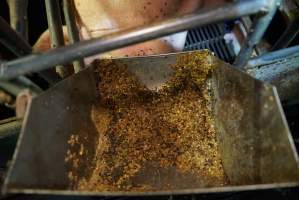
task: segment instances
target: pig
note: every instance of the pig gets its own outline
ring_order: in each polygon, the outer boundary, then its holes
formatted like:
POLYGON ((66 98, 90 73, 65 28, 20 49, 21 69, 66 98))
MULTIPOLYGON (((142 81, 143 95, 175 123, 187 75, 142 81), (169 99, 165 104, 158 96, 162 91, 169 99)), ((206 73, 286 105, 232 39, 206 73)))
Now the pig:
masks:
MULTIPOLYGON (((76 21, 79 31, 81 40, 85 40, 98 37, 127 29, 152 23, 174 16, 178 16, 193 12, 203 7, 208 7, 222 3, 225 0, 142 0, 87 0, 74 0, 75 7, 76 21)), ((92 62, 94 59, 101 58, 141 56, 182 51, 186 39, 187 31, 145 42, 119 49, 99 55, 94 56, 85 60, 88 63, 92 62)), ((50 47, 49 31, 43 33, 34 46, 34 50, 38 52, 47 51, 50 47)), ((66 27, 63 27, 64 37, 67 44, 68 38, 66 27)))

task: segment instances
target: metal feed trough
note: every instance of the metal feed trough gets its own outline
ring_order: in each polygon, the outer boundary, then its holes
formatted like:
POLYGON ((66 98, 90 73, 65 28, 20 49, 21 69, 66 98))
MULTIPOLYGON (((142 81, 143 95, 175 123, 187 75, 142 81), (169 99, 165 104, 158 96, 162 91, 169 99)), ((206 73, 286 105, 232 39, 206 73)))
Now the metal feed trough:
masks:
MULTIPOLYGON (((86 131, 91 137, 96 135, 96 130, 90 118, 91 107, 96 102, 96 79, 94 73, 94 67, 92 66, 68 78, 37 97, 33 99, 23 123, 23 127, 8 175, 5 181, 4 188, 5 193, 61 194, 70 195, 142 195, 165 194, 204 193, 247 190, 283 187, 299 185, 298 157, 293 142, 275 87, 264 83, 211 56, 209 59, 217 65, 209 80, 212 86, 214 115, 217 134, 224 170, 229 180, 229 185, 222 187, 209 187, 205 188, 182 180, 174 180, 178 183, 172 191, 136 192, 108 192, 70 191, 65 160, 68 147, 67 141, 71 134, 80 130, 86 131), (190 183, 192 187, 185 188, 190 183)), ((182 53, 157 56, 115 59, 116 62, 125 63, 129 69, 144 76, 144 81, 153 74, 163 79, 164 67, 176 62, 176 57, 182 53)))

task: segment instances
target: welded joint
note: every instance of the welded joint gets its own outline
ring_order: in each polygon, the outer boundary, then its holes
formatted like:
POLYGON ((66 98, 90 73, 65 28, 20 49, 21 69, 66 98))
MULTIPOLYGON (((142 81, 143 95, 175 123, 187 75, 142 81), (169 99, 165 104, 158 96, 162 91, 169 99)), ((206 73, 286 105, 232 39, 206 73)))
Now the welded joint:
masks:
POLYGON ((282 2, 282 0, 261 0, 264 5, 261 7, 260 11, 266 13, 268 13, 274 9, 280 6, 281 6, 282 2))
MULTIPOLYGON (((259 15, 261 16, 266 15, 273 10, 273 7, 275 10, 276 6, 277 6, 277 7, 281 5, 281 1, 283 0, 262 0, 260 1, 261 7, 259 8, 259 12, 255 15, 259 15)), ((240 7, 240 13, 244 12, 242 11, 242 7, 240 5, 239 9, 240 7)))
POLYGON ((248 35, 243 44, 240 51, 235 60, 234 65, 235 65, 240 68, 244 68, 247 64, 249 60, 252 55, 252 53, 257 44, 260 42, 264 35, 277 9, 281 4, 282 0, 264 0, 263 3, 267 3, 264 5, 266 6, 261 8, 261 10, 267 10, 266 14, 260 15, 256 15, 257 17, 256 21, 254 22, 250 28, 248 35))
POLYGON ((270 12, 273 7, 275 3, 273 3, 277 0, 263 0, 263 4, 264 2, 265 4, 264 6, 260 8, 260 14, 264 14, 265 15, 270 12))

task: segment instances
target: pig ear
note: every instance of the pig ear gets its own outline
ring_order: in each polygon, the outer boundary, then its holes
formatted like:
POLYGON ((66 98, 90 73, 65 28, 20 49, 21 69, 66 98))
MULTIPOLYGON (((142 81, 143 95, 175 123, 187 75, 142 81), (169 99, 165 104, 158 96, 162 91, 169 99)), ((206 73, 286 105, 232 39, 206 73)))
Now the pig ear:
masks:
POLYGON ((178 11, 179 14, 184 14, 191 13, 203 6, 204 2, 204 0, 182 0, 181 2, 180 9, 178 11))
MULTIPOLYGON (((42 34, 34 45, 33 47, 33 51, 36 52, 44 52, 50 49, 51 49, 51 42, 49 30, 44 31, 42 34)), ((67 44, 69 40, 66 26, 63 26, 63 32, 65 44, 67 44)))

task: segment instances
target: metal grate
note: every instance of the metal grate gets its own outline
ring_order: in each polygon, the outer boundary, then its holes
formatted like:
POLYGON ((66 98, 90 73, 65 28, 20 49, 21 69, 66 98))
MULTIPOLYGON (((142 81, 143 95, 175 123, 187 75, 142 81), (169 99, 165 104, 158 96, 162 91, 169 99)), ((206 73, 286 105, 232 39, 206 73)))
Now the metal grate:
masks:
POLYGON ((233 51, 230 47, 225 41, 224 36, 227 32, 225 28, 225 24, 213 24, 201 28, 193 29, 188 31, 187 37, 185 45, 184 50, 187 51, 202 49, 208 49, 213 52, 214 52, 217 57, 227 62, 232 63, 235 57, 235 55, 233 51))

